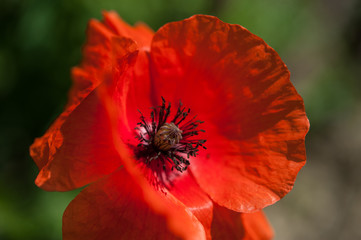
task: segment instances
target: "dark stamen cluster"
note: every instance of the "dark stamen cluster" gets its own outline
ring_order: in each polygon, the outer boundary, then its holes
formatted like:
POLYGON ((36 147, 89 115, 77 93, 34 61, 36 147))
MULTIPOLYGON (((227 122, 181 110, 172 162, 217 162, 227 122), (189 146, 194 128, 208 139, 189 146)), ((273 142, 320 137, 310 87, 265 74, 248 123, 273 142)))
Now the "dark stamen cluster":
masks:
POLYGON ((145 159, 145 164, 150 165, 156 161, 156 166, 161 167, 165 170, 169 167, 171 170, 175 169, 181 172, 185 171, 190 164, 189 159, 191 156, 195 157, 199 150, 199 146, 205 149, 207 148, 203 145, 207 140, 199 139, 190 139, 193 137, 204 131, 195 129, 203 122, 196 119, 196 115, 187 121, 185 121, 191 110, 183 107, 181 101, 177 111, 172 120, 168 124, 167 121, 170 116, 171 106, 169 102, 167 108, 165 99, 162 96, 162 105, 157 107, 153 107, 150 115, 151 119, 149 123, 141 112, 140 121, 137 125, 138 134, 136 137, 140 142, 138 146, 139 159, 145 159))

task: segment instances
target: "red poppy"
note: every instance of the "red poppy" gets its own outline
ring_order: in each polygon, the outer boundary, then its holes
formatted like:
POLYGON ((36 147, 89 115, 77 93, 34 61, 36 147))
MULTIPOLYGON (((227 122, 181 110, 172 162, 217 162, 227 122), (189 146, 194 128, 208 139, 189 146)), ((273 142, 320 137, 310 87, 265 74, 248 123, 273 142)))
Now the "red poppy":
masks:
POLYGON ((261 39, 240 26, 225 23, 212 16, 197 15, 185 20, 166 24, 155 33, 143 24, 132 27, 123 22, 115 12, 105 12, 103 22, 90 20, 87 33, 88 39, 83 51, 82 64, 71 71, 74 82, 65 111, 56 120, 43 137, 36 139, 30 149, 31 155, 41 171, 35 182, 41 188, 51 191, 67 191, 89 184, 69 205, 63 216, 63 239, 170 239, 174 238, 195 239, 268 239, 272 238, 272 231, 260 209, 277 201, 291 190, 298 172, 305 163, 304 139, 309 127, 302 100, 289 80, 289 72, 277 53, 261 39))

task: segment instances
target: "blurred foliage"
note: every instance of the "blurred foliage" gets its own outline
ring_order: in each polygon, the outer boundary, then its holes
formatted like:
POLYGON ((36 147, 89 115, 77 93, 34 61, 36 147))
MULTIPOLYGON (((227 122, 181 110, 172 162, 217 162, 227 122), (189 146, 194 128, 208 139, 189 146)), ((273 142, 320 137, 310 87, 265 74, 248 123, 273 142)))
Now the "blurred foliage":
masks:
POLYGON ((292 73, 292 81, 304 99, 312 127, 310 139, 315 135, 328 131, 333 122, 359 106, 361 88, 360 84, 361 26, 361 4, 356 1, 346 1, 341 4, 336 1, 282 0, 269 1, 253 0, 182 0, 105 0, 101 1, 73 0, 0 0, 0 102, 0 239, 10 240, 25 239, 61 239, 61 215, 68 204, 80 190, 67 193, 55 193, 42 191, 33 184, 38 171, 28 154, 28 148, 35 137, 41 136, 50 124, 62 110, 70 84, 70 68, 80 62, 82 45, 85 40, 85 30, 89 18, 101 19, 101 10, 116 10, 123 19, 132 24, 142 20, 155 30, 167 22, 180 20, 199 13, 215 15, 230 23, 240 24, 261 37, 280 54, 292 73))

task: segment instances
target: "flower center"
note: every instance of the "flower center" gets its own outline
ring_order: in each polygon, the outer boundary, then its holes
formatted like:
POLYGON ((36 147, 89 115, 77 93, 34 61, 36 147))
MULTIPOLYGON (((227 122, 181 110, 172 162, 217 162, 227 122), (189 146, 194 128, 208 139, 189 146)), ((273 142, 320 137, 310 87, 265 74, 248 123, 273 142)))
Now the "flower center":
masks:
POLYGON ((186 170, 190 164, 189 158, 192 156, 195 157, 198 153, 200 147, 207 149, 203 144, 207 141, 203 139, 194 139, 192 138, 205 130, 197 129, 199 125, 204 122, 197 120, 195 116, 187 121, 185 121, 189 114, 191 109, 183 107, 181 101, 177 111, 171 121, 167 122, 171 111, 171 103, 166 108, 166 102, 162 96, 162 105, 157 107, 153 107, 150 116, 150 121, 147 121, 141 112, 140 121, 137 125, 138 134, 136 137, 140 142, 137 147, 138 160, 143 160, 145 164, 153 168, 162 166, 163 171, 176 169, 177 171, 182 172, 186 170))
POLYGON ((177 144, 179 143, 182 138, 182 133, 183 131, 178 128, 173 122, 169 123, 165 123, 163 126, 162 125, 158 131, 155 135, 154 143, 156 147, 160 150, 164 151, 168 151, 169 150, 177 144))

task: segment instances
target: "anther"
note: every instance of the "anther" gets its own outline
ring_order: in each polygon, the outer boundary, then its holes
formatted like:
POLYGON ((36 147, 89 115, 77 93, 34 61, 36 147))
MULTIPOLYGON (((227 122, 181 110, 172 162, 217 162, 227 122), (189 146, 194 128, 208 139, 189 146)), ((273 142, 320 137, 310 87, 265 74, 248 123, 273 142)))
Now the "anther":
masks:
MULTIPOLYGON (((148 166, 155 165, 164 171, 176 169, 177 171, 182 172, 186 170, 190 164, 189 158, 197 156, 200 147, 206 149, 204 144, 207 140, 201 139, 194 139, 192 138, 205 130, 197 129, 198 126, 204 122, 197 120, 195 115, 190 120, 185 120, 191 111, 183 107, 181 101, 172 121, 167 122, 170 115, 171 105, 169 102, 167 107, 166 102, 162 96, 162 102, 161 106, 150 108, 152 109, 150 116, 151 121, 149 123, 140 111, 140 123, 138 121, 136 129, 138 133, 136 137, 139 141, 137 154, 148 166)), ((160 175, 159 171, 155 169, 155 172, 160 175)))

